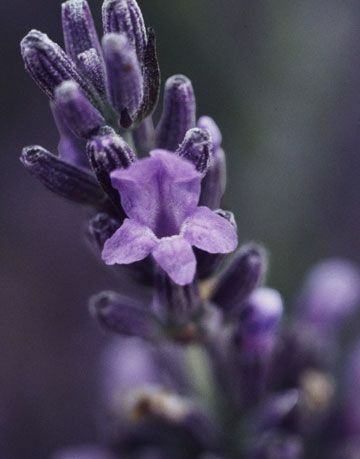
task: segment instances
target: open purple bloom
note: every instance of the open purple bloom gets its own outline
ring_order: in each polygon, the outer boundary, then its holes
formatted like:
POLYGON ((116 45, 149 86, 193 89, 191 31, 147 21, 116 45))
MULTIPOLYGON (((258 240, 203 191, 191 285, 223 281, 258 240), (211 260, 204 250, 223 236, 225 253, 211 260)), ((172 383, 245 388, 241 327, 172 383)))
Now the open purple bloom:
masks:
POLYGON ((197 172, 193 164, 165 150, 153 150, 150 157, 136 162, 127 169, 114 171, 111 175, 113 185, 120 193, 122 205, 128 217, 117 231, 105 244, 102 257, 107 264, 129 264, 143 259, 150 254, 176 284, 185 285, 193 281, 196 269, 196 260, 192 247, 193 246, 210 253, 230 253, 237 247, 237 237, 235 228, 228 221, 206 207, 198 207, 201 184, 201 174, 197 172))

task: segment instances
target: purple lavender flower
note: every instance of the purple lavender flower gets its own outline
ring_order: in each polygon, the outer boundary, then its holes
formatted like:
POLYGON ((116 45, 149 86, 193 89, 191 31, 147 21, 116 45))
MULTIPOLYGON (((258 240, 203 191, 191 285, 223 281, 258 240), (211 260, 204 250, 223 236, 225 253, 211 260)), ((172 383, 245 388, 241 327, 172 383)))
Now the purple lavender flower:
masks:
POLYGON ((123 207, 128 217, 121 228, 105 243, 102 259, 108 264, 129 264, 143 259, 151 254, 162 269, 166 271, 173 281, 183 286, 193 281, 196 270, 196 261, 192 246, 211 253, 228 253, 234 250, 237 244, 236 231, 230 223, 205 207, 197 207, 201 185, 201 176, 190 162, 185 161, 164 150, 154 150, 150 158, 138 161, 126 170, 115 171, 111 175, 113 184, 119 191, 123 207))
POLYGON ((340 325, 354 312, 360 300, 360 276, 358 268, 341 260, 325 261, 311 271, 297 300, 292 320, 282 320, 285 312, 281 295, 275 290, 263 285, 268 262, 264 250, 253 243, 245 245, 227 263, 225 257, 237 247, 237 230, 234 214, 220 209, 226 185, 226 159, 222 146, 222 135, 213 118, 202 116, 196 124, 196 101, 191 81, 183 75, 176 75, 166 80, 163 107, 157 125, 151 117, 159 96, 160 77, 153 29, 146 27, 136 0, 105 0, 102 11, 104 36, 100 41, 86 0, 67 0, 61 8, 66 52, 42 33, 33 30, 22 41, 21 50, 27 71, 51 100, 51 107, 60 135, 59 156, 36 145, 22 151, 21 160, 26 169, 55 194, 88 207, 91 215, 86 237, 107 265, 114 265, 120 292, 106 291, 91 297, 89 310, 104 330, 120 336, 105 349, 99 374, 99 402, 102 444, 62 450, 53 457, 57 459, 291 459, 327 457, 357 457, 360 443, 360 353, 355 351, 345 372, 345 391, 336 386, 334 372, 339 342, 340 325))

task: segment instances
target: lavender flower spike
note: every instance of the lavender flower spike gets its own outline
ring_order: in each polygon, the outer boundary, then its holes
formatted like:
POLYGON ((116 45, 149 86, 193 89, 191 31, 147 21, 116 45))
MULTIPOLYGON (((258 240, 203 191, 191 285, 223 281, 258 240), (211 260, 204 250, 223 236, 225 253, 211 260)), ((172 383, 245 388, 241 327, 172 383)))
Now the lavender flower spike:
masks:
POLYGON ((107 70, 108 87, 109 97, 113 106, 117 111, 121 117, 125 115, 133 116, 140 107, 143 96, 143 79, 140 66, 135 51, 124 34, 111 33, 104 36, 103 43, 104 56, 107 70))
POLYGON ((233 251, 237 244, 236 230, 228 221, 205 207, 197 207, 200 192, 201 176, 190 162, 184 160, 169 152, 162 150, 153 150, 151 157, 136 162, 127 169, 115 171, 111 174, 113 185, 120 193, 122 205, 128 217, 120 228, 105 244, 102 257, 107 264, 130 264, 143 259, 151 254, 160 266, 174 282, 180 285, 187 285, 194 279, 196 268, 196 261, 192 246, 211 253, 228 253, 233 251))
POLYGON ((167 80, 165 85, 164 102, 163 110, 161 118, 157 127, 157 139, 156 143, 157 147, 166 149, 170 151, 176 151, 183 140, 187 131, 195 127, 196 107, 194 91, 190 80, 186 77, 182 75, 175 75, 167 80))
POLYGON ((89 6, 86 0, 69 0, 62 4, 62 20, 64 36, 65 47, 67 54, 71 57, 73 61, 77 63, 79 54, 91 48, 95 49, 100 56, 101 52, 101 48, 89 6))
POLYGON ((212 158, 213 148, 209 131, 197 128, 193 128, 187 132, 184 141, 179 147, 176 152, 179 156, 191 161, 195 166, 196 170, 202 174, 205 175, 210 165, 210 162, 212 158))
POLYGON ((66 81, 56 88, 55 93, 55 103, 60 113, 68 126, 73 132, 75 135, 81 138, 88 139, 93 135, 97 133, 101 127, 105 125, 105 120, 101 114, 88 100, 81 90, 78 84, 70 80, 71 81, 66 81))
POLYGON ((50 99, 54 98, 55 88, 63 82, 67 80, 74 80, 79 85, 90 100, 95 97, 92 87, 83 78, 79 73, 74 63, 66 54, 59 45, 50 40, 48 36, 36 30, 31 30, 24 38, 21 42, 21 51, 25 64, 25 68, 39 86, 50 99))

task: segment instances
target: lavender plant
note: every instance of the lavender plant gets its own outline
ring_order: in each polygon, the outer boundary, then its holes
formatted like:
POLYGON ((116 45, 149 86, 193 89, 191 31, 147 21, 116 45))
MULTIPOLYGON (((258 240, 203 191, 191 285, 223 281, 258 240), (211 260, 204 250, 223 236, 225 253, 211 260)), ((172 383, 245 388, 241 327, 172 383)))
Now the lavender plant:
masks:
POLYGON ((229 458, 270 459, 328 458, 358 459, 360 448, 360 356, 358 347, 350 356, 348 364, 339 365, 341 326, 353 313, 360 300, 360 272, 352 264, 339 260, 325 261, 311 271, 293 307, 293 314, 285 319, 283 301, 278 291, 264 286, 267 264, 266 252, 256 244, 247 244, 237 249, 237 230, 233 213, 220 209, 226 183, 226 166, 220 130, 211 118, 204 116, 197 120, 194 91, 190 79, 180 74, 166 80, 162 113, 155 128, 152 114, 159 98, 160 78, 154 31, 146 27, 136 0, 105 0, 102 11, 104 35, 100 43, 86 0, 68 0, 62 6, 65 51, 41 32, 33 30, 20 43, 26 69, 50 100, 51 109, 60 135, 58 154, 53 154, 39 146, 26 147, 21 154, 22 164, 51 191, 90 209, 91 216, 86 236, 105 262, 119 274, 119 292, 102 292, 90 299, 90 312, 105 330, 117 336, 104 352, 99 373, 101 410, 99 417, 99 439, 92 445, 65 449, 55 454, 56 459, 139 459, 184 458, 221 459, 229 458), (136 295, 125 295, 129 282, 136 287, 136 295), (345 377, 336 379, 336 371, 345 377))

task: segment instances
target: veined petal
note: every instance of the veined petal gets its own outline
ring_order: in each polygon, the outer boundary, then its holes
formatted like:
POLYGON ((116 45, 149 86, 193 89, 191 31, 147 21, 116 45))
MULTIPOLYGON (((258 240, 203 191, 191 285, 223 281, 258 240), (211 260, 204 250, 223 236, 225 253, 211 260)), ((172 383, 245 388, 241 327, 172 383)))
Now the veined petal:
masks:
POLYGON ((160 266, 169 276, 173 281, 179 285, 186 285, 191 283, 194 279, 196 268, 196 261, 195 256, 190 244, 181 236, 173 236, 171 237, 162 238, 153 251, 152 254, 155 259, 160 266))
POLYGON ((228 253, 234 251, 237 245, 237 237, 236 230, 231 223, 206 207, 198 207, 192 215, 186 219, 181 228, 181 233, 188 242, 200 249, 210 253, 228 253))
POLYGON ((149 255, 157 243, 157 238, 151 230, 145 226, 139 224, 132 220, 126 219, 123 224, 114 234, 111 238, 106 241, 102 254, 102 257, 106 264, 110 265, 117 264, 130 264, 143 259, 148 255, 149 255))
POLYGON ((163 150, 156 150, 151 153, 151 157, 136 162, 127 169, 114 171, 111 175, 113 185, 120 193, 122 205, 126 213, 129 217, 150 228, 159 237, 171 236, 179 233, 182 222, 195 211, 199 199, 201 175, 195 169, 191 163, 178 157, 174 154, 163 150))

